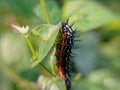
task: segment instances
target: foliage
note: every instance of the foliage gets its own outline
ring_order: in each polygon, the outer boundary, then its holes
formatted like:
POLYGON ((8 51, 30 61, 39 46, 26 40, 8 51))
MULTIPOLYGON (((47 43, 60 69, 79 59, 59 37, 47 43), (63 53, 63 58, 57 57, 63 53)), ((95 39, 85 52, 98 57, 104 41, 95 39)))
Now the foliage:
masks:
POLYGON ((0 80, 1 78, 0 85, 0 90, 38 90, 39 88, 42 90, 65 90, 64 82, 57 76, 55 64, 54 50, 54 46, 58 31, 59 25, 58 27, 58 22, 65 21, 68 17, 70 20, 69 24, 74 23, 73 28, 78 28, 78 30, 81 30, 80 36, 81 42, 77 42, 76 44, 79 48, 72 51, 75 55, 72 61, 72 66, 75 66, 73 71, 71 71, 72 77, 72 90, 119 90, 120 86, 120 64, 119 66, 120 60, 120 25, 119 27, 120 22, 119 15, 120 11, 119 4, 120 6, 119 0, 100 0, 102 1, 96 0, 45 0, 46 5, 48 13, 50 18, 51 24, 44 24, 48 23, 42 7, 38 0, 28 1, 30 0, 0 0, 0 8, 1 6, 0 12, 1 16, 0 17, 1 21, 0 22, 0 80), (36 51, 38 56, 38 60, 31 60, 32 54, 28 45, 22 36, 17 33, 11 33, 10 28, 10 23, 15 24, 28 24, 32 28, 29 32, 30 39, 34 45, 36 51), (34 68, 30 68, 31 64, 34 68))

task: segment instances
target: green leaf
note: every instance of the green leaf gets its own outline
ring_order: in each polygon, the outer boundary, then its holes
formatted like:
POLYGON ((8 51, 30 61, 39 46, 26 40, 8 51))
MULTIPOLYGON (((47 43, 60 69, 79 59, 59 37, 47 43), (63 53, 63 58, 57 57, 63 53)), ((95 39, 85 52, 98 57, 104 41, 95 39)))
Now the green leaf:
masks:
POLYGON ((75 25, 73 25, 73 28, 77 28, 83 30, 81 31, 86 31, 97 28, 101 26, 111 22, 116 19, 117 15, 116 15, 112 12, 106 7, 99 3, 92 0, 72 0, 70 1, 66 4, 64 5, 63 9, 63 13, 62 17, 63 19, 68 18, 70 18, 70 23, 73 22, 75 22, 75 25))
POLYGON ((37 59, 34 63, 33 61, 32 67, 34 67, 40 63, 46 56, 52 47, 53 45, 59 30, 58 31, 58 26, 57 25, 53 25, 43 24, 41 25, 40 25, 35 28, 31 31, 35 36, 39 36, 40 40, 39 45, 38 60, 37 59))

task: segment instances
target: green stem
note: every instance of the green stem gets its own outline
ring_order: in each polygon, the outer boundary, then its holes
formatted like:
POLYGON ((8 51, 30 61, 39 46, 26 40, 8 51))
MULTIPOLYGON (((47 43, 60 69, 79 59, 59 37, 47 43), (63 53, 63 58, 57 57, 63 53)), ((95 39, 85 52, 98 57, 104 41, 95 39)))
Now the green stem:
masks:
POLYGON ((56 75, 55 74, 55 69, 54 65, 53 60, 55 53, 56 49, 55 51, 55 47, 50 57, 50 63, 52 74, 56 75))
POLYGON ((50 76, 54 77, 54 75, 45 67, 42 63, 38 64, 41 65, 39 66, 45 70, 43 71, 46 71, 50 76))
POLYGON ((63 9, 64 8, 63 10, 62 8, 62 12, 61 19, 63 20, 67 17, 64 16, 66 12, 68 1, 69 3, 69 0, 65 0, 64 5, 63 9))
POLYGON ((48 24, 51 24, 50 18, 48 12, 45 2, 45 0, 40 0, 40 3, 42 7, 46 20, 48 24))
POLYGON ((35 51, 31 42, 28 35, 25 35, 26 40, 30 48, 33 55, 33 61, 36 61, 38 58, 35 51))
MULTIPOLYGON (((46 20, 48 24, 51 24, 50 18, 48 12, 45 2, 45 0, 40 0, 40 3, 42 7, 46 20)), ((53 60, 52 59, 54 58, 51 58, 50 63, 51 68, 52 72, 52 77, 55 73, 54 66, 53 64, 53 60)), ((50 71, 49 73, 51 73, 50 71)))
POLYGON ((68 3, 69 1, 70 0, 65 0, 65 3, 68 3))
MULTIPOLYGON (((32 44, 30 40, 28 35, 25 35, 26 40, 30 48, 33 55, 33 62, 37 60, 38 58, 38 56, 36 54, 32 44)), ((47 72, 52 76, 54 76, 42 63, 38 64, 47 72)))
POLYGON ((53 61, 52 59, 50 64, 51 70, 53 75, 54 74, 55 75, 54 64, 53 66, 53 61))

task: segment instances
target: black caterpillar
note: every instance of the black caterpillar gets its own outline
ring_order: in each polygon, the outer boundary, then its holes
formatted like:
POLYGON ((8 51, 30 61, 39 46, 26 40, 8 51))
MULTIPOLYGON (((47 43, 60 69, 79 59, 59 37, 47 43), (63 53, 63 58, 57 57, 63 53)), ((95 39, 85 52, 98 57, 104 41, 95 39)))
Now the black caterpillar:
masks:
POLYGON ((57 61, 56 66, 57 64, 58 73, 61 79, 64 80, 65 80, 66 88, 66 90, 70 90, 71 86, 70 71, 70 63, 71 49, 73 48, 75 35, 77 31, 78 30, 73 30, 72 27, 73 24, 69 26, 68 23, 69 19, 67 19, 66 22, 64 22, 60 23, 60 26, 58 38, 56 46, 56 55, 57 61))

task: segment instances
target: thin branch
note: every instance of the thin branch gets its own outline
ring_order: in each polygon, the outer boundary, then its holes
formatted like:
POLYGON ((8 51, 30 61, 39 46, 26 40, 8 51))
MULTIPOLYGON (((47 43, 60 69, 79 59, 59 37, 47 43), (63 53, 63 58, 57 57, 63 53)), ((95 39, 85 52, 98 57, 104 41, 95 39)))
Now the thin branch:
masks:
POLYGON ((54 49, 50 57, 50 61, 51 69, 52 72, 55 76, 55 69, 53 61, 54 55, 56 51, 55 48, 54 49))
POLYGON ((33 62, 37 60, 38 58, 38 56, 37 56, 32 44, 30 40, 28 35, 25 35, 26 40, 28 44, 33 55, 33 62))
POLYGON ((48 12, 45 2, 45 0, 40 0, 40 3, 44 13, 46 20, 48 24, 51 24, 50 18, 48 12))
POLYGON ((51 76, 54 77, 54 76, 45 66, 41 63, 39 64, 41 68, 44 68, 42 69, 46 72, 51 76))

